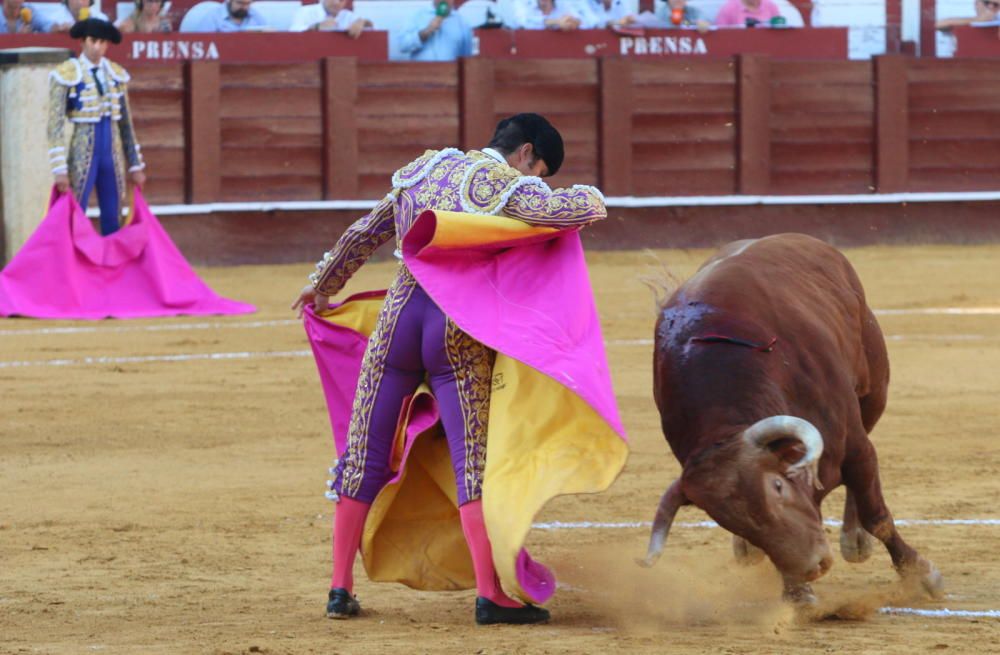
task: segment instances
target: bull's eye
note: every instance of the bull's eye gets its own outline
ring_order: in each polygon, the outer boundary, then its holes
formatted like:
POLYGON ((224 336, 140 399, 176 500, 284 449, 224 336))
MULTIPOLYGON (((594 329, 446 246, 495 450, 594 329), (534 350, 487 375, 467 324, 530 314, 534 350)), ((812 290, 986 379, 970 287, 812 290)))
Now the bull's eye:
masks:
POLYGON ((781 480, 779 479, 775 479, 774 482, 774 486, 776 490, 780 493, 782 490, 783 485, 781 480))

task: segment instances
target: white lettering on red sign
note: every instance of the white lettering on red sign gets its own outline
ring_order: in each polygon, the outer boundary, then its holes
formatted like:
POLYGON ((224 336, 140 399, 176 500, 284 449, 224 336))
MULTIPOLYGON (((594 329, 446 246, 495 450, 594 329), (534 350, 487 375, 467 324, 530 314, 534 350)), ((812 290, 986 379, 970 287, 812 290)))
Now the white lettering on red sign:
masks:
POLYGON ((214 42, 175 40, 153 41, 136 40, 132 42, 131 59, 142 60, 181 60, 220 59, 219 50, 214 42))
POLYGON ((699 37, 682 36, 678 37, 670 36, 642 36, 638 37, 624 37, 620 39, 620 54, 625 56, 642 55, 703 54, 707 54, 708 50, 705 41, 699 37))

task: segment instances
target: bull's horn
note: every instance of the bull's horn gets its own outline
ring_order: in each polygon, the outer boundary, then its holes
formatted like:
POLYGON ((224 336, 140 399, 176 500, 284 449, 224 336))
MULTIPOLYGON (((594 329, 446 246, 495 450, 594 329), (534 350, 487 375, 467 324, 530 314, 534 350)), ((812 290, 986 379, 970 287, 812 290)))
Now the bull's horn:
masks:
POLYGON ((800 470, 808 467, 814 476, 814 482, 818 485, 819 481, 816 475, 818 463, 823 451, 823 439, 817 428, 807 421, 797 417, 782 415, 776 415, 759 421, 748 428, 743 433, 743 440, 748 444, 762 449, 772 442, 781 438, 791 436, 801 441, 806 449, 804 456, 797 462, 790 465, 789 470, 800 470))

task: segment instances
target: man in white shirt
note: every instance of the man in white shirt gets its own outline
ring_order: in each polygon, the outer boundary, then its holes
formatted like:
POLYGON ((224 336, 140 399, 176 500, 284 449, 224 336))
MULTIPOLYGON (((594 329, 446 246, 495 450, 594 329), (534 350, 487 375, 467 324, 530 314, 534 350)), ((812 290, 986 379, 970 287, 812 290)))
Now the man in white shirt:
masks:
POLYGON ((106 15, 92 7, 93 0, 62 0, 61 4, 39 16, 40 30, 47 33, 58 32, 68 32, 72 26, 82 19, 93 18, 108 21, 106 15))
POLYGON ((358 38, 362 33, 364 29, 373 27, 372 21, 359 17, 346 7, 346 0, 322 0, 318 3, 304 6, 297 10, 288 29, 293 32, 312 31, 343 31, 353 38, 358 38))
POLYGON ((261 13, 252 6, 252 0, 226 0, 206 15, 202 19, 191 31, 200 32, 218 32, 223 33, 249 31, 272 31, 273 29, 261 13))
POLYGON ((582 19, 579 13, 572 4, 572 0, 533 0, 530 4, 520 3, 520 15, 517 20, 521 29, 537 30, 552 29, 563 31, 572 31, 581 27, 582 19))
POLYGON ((571 8, 581 19, 581 29, 599 29, 621 25, 627 25, 634 22, 635 17, 628 12, 623 0, 562 0, 570 3, 571 8))

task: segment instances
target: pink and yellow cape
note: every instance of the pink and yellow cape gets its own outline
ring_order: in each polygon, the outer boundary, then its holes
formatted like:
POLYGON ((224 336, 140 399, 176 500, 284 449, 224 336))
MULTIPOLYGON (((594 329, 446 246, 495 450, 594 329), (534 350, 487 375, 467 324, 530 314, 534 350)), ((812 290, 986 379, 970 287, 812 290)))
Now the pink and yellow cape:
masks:
MULTIPOLYGON (((556 583, 550 571, 529 557, 523 546, 535 516, 550 499, 563 494, 594 493, 606 489, 623 469, 628 451, 613 392, 602 337, 578 232, 529 225, 506 217, 428 211, 422 214, 402 242, 404 262, 427 293, 456 324, 473 337, 496 350, 483 489, 483 508, 496 568, 505 588, 523 599, 541 603, 551 598, 556 583)), ((378 581, 397 581, 418 589, 441 590, 473 588, 476 582, 459 520, 454 477, 444 439, 434 438, 440 431, 435 403, 428 390, 423 387, 402 407, 392 468, 397 474, 376 498, 365 527, 361 550, 369 578, 378 581)), ((352 401, 367 338, 380 312, 384 291, 355 295, 319 316, 308 310, 305 324, 323 383, 338 456, 344 451, 352 401)))

